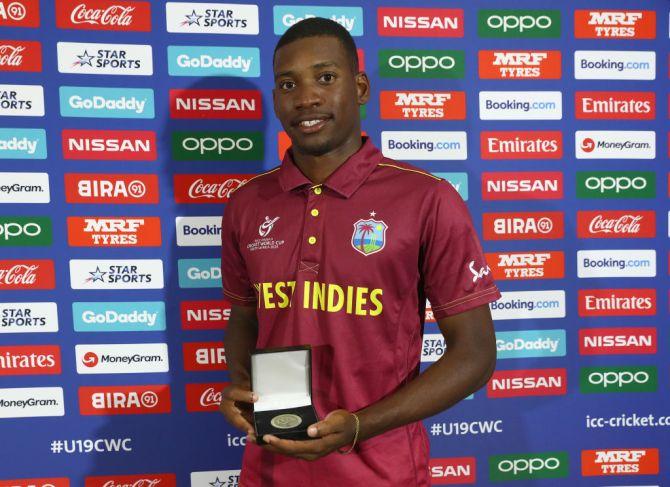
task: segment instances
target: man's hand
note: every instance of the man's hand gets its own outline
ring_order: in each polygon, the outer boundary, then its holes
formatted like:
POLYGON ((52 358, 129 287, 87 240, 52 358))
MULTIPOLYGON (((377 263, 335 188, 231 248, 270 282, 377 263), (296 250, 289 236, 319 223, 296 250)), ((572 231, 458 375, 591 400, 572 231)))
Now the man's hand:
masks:
POLYGON ((232 384, 224 389, 222 400, 219 406, 220 411, 231 425, 243 431, 248 435, 253 437, 254 431, 252 416, 252 404, 258 400, 257 395, 249 390, 249 386, 243 385, 232 384))
POLYGON ((262 439, 269 444, 262 446, 268 451, 306 460, 315 460, 333 452, 337 449, 351 444, 355 435, 356 424, 353 414, 343 409, 331 411, 323 420, 308 427, 308 435, 315 439, 303 441, 284 440, 272 435, 265 435, 262 439))

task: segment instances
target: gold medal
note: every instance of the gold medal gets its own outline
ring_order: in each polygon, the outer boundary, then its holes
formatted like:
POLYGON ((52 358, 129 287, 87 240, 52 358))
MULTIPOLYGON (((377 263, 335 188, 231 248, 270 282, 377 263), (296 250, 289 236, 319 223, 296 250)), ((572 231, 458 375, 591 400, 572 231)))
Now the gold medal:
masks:
POLYGON ((271 425, 279 429, 290 429, 296 427, 302 423, 302 419, 298 415, 292 414, 281 414, 271 419, 271 425))

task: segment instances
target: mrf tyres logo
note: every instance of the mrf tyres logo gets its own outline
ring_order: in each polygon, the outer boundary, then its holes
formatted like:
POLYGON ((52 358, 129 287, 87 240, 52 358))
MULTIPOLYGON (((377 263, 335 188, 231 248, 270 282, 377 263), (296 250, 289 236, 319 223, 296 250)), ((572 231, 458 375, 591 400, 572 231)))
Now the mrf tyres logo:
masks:
POLYGON ((582 367, 580 370, 580 392, 587 394, 592 393, 635 392, 656 392, 658 385, 657 368, 650 366, 620 366, 618 367, 582 367))
POLYGON ((576 171, 576 193, 578 198, 618 199, 631 198, 650 199, 656 197, 656 173, 652 171, 576 171))
POLYGON ((556 279, 564 277, 564 253, 561 251, 530 251, 526 252, 512 252, 490 253, 485 254, 486 259, 490 266, 495 280, 541 279, 556 279))
POLYGON ((656 39, 656 12, 651 10, 575 10, 574 17, 575 38, 588 39, 656 39))
POLYGON ((483 50, 478 53, 480 79, 561 79, 561 51, 516 50, 512 51, 483 50))
POLYGON ((549 452, 547 453, 532 453, 507 455, 498 455, 489 457, 489 472, 491 481, 506 481, 557 478, 563 478, 568 476, 569 472, 569 458, 567 452, 549 452))
POLYGON ((380 77, 399 78, 463 78, 465 70, 464 66, 465 60, 464 51, 448 50, 383 50, 378 51, 379 69, 380 77))
POLYGON ((91 345, 87 344, 75 345, 77 374, 135 373, 148 373, 169 372, 169 366, 166 343, 142 343, 140 344, 97 344, 91 345))
POLYGON ((478 10, 478 36, 485 38, 556 38, 561 36, 560 10, 478 10))
POLYGON ((585 317, 608 316, 652 316, 656 314, 656 289, 582 289, 578 291, 578 308, 579 316, 585 317))
POLYGON ((380 91, 380 114, 382 119, 401 120, 464 120, 466 115, 465 92, 461 91, 446 92, 428 91, 380 91))
POLYGON ((620 448, 618 449, 586 450, 582 450, 581 454, 582 468, 582 476, 628 475, 659 475, 659 448, 620 448))
POLYGON ((160 217, 67 217, 68 237, 69 246, 80 247, 141 247, 150 246, 155 247, 161 245, 160 217))

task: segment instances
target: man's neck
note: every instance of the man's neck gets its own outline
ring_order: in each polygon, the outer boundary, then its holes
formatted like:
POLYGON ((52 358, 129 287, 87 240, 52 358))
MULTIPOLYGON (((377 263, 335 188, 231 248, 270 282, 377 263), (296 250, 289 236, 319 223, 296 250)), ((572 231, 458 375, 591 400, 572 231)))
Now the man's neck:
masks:
POLYGON ((294 147, 292 150, 294 163, 309 180, 316 184, 321 184, 350 157, 358 151, 363 144, 360 136, 346 143, 334 150, 325 154, 316 156, 314 155, 302 153, 294 147))

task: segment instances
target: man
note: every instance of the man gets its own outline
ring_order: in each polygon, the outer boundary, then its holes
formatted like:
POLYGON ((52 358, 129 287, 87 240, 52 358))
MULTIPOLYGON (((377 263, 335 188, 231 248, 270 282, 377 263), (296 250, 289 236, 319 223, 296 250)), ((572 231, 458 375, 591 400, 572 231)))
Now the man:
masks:
POLYGON ((450 407, 485 384, 495 367, 494 336, 488 304, 499 297, 465 206, 449 183, 410 165, 386 159, 361 132, 359 109, 370 96, 369 79, 358 68, 355 44, 346 30, 331 20, 313 18, 296 23, 279 40, 274 55, 274 111, 293 143, 280 167, 261 174, 236 191, 225 208, 222 237, 222 267, 224 294, 233 304, 224 344, 232 385, 225 389, 220 409, 230 423, 249 434, 240 478, 242 486, 428 486, 428 439, 420 420, 450 407), (249 410, 257 397, 249 388, 249 354, 251 349, 312 344, 313 401, 321 420, 308 428, 309 441, 287 441, 266 434, 267 446, 256 445, 249 410), (446 339, 448 351, 422 374, 418 375, 426 297, 446 339))

